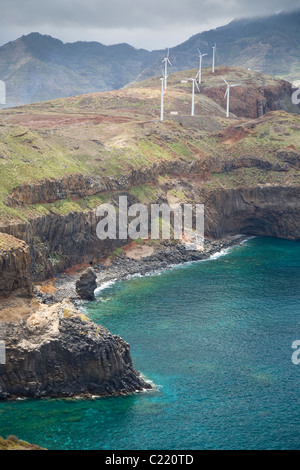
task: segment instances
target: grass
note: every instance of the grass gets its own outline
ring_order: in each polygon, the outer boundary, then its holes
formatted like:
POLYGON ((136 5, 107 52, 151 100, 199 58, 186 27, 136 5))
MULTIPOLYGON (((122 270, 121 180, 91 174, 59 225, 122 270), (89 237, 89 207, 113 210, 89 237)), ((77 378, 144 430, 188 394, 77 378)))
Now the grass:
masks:
POLYGON ((110 258, 112 259, 119 255, 123 254, 124 252, 122 248, 118 248, 116 249, 111 253, 110 258))
POLYGON ((148 203, 155 203, 155 202, 157 198, 157 193, 158 189, 154 187, 152 187, 148 184, 143 184, 136 186, 132 187, 129 191, 130 194, 133 195, 137 198, 139 202, 143 204, 148 203))
POLYGON ((47 450, 38 446, 19 439, 15 436, 11 435, 6 438, 6 439, 0 436, 0 450, 47 450))
MULTIPOLYGON (((199 98, 203 114, 192 122, 190 115, 190 85, 180 84, 180 78, 186 78, 187 70, 170 76, 167 98, 170 109, 180 109, 184 123, 165 120, 162 124, 153 112, 160 103, 160 96, 157 92, 157 78, 148 80, 141 85, 109 93, 79 96, 46 102, 5 111, 0 112, 0 222, 22 221, 28 222, 34 217, 50 214, 66 215, 70 213, 90 210, 107 201, 109 196, 103 193, 79 199, 66 198, 57 201, 23 206, 8 207, 4 202, 12 189, 25 183, 33 184, 37 180, 54 178, 58 180, 65 176, 75 174, 104 176, 108 179, 125 180, 132 170, 149 170, 149 179, 151 179, 151 165, 178 160, 189 162, 205 158, 208 162, 211 157, 224 160, 249 155, 275 161, 277 150, 291 146, 300 152, 300 116, 277 111, 256 121, 255 128, 241 139, 230 145, 222 144, 217 132, 208 133, 204 125, 215 119, 219 127, 235 126, 236 121, 227 121, 221 117, 218 105, 203 95, 199 98), (54 116, 76 119, 73 123, 31 127, 21 125, 23 119, 27 122, 28 115, 46 119, 54 116), (14 124, 11 118, 20 124, 14 124), (101 121, 100 116, 106 117, 101 121), (185 101, 188 106, 184 108, 185 101)), ((222 176, 215 174, 207 184, 219 185, 262 184, 279 179, 284 176, 248 169, 222 176)), ((130 188, 129 192, 142 204, 156 201, 160 187, 168 183, 168 176, 159 176, 157 189, 146 183, 130 188)), ((234 79, 239 73, 243 79, 266 83, 266 77, 241 69, 230 68, 228 77, 234 79)), ((220 76, 209 76, 211 86, 223 86, 220 76)), ((170 194, 182 200, 186 198, 185 194, 172 189, 170 194)), ((209 72, 204 70, 203 77, 205 85, 209 72)), ((271 77, 269 81, 271 85, 275 80, 271 77)))
POLYGON ((168 196, 172 196, 178 199, 182 202, 187 202, 188 198, 188 197, 183 190, 176 188, 177 189, 173 189, 169 191, 168 192, 168 196))

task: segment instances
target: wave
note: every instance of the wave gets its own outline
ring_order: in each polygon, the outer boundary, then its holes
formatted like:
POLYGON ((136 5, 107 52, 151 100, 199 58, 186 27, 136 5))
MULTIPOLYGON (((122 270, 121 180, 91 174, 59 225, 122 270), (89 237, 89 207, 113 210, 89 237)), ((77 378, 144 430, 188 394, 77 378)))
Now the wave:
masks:
POLYGON ((110 287, 118 281, 118 279, 116 278, 111 280, 103 282, 100 286, 96 288, 95 293, 96 296, 102 291, 110 287))
POLYGON ((149 379, 142 373, 140 373, 140 377, 144 380, 144 382, 148 383, 152 387, 151 389, 145 388, 144 388, 141 390, 136 390, 137 393, 146 392, 160 391, 163 387, 162 385, 158 385, 153 382, 154 381, 149 379))
POLYGON ((243 245, 253 238, 257 238, 254 236, 250 236, 241 240, 242 235, 237 235, 233 238, 237 238, 236 243, 228 247, 224 248, 219 251, 212 254, 208 257, 202 260, 184 261, 179 263, 171 264, 167 266, 151 270, 144 273, 135 273, 129 274, 122 278, 115 278, 108 281, 103 282, 95 291, 96 297, 100 297, 100 292, 111 287, 113 285, 119 281, 124 280, 128 280, 146 277, 159 276, 166 272, 170 270, 184 268, 196 263, 205 262, 216 260, 222 257, 227 255, 230 251, 239 246, 243 245))

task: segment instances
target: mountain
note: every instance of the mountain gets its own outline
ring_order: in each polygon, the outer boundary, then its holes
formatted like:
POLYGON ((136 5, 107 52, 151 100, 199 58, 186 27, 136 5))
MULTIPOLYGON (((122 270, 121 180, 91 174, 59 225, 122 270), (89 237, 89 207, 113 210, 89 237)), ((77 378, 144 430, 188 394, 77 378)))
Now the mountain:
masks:
MULTIPOLYGON (((32 33, 0 47, 0 79, 6 82, 7 90, 7 106, 11 106, 99 91, 106 91, 121 88, 132 82, 143 80, 160 74, 161 61, 165 54, 164 50, 149 51, 135 48, 127 44, 120 44, 108 46, 95 42, 86 42, 64 43, 57 39, 37 33, 32 33)), ((197 48, 209 54, 204 60, 204 68, 211 65, 211 46, 217 42, 217 64, 237 66, 281 77, 292 81, 300 78, 300 10, 292 13, 283 13, 264 18, 238 20, 222 27, 195 35, 183 43, 170 49, 170 57, 173 67, 170 71, 174 72, 197 67, 198 59, 197 48)))
POLYGON ((88 92, 103 91, 121 88, 131 81, 153 61, 153 55, 145 50, 139 50, 127 44, 121 44, 106 46, 96 42, 80 42, 65 44, 57 39, 37 33, 31 33, 5 45, 0 48, 0 79, 6 82, 7 90, 7 106, 41 101, 80 94, 88 92))
MULTIPOLYGON (((300 78, 300 63, 299 59, 300 49, 300 10, 292 13, 283 13, 269 17, 234 21, 225 26, 193 36, 189 40, 170 50, 170 57, 175 71, 181 70, 185 67, 190 68, 195 67, 195 51, 198 47, 203 53, 209 52, 209 56, 204 58, 204 67, 211 64, 211 47, 217 42, 217 64, 224 65, 239 66, 267 74, 273 75, 293 81, 300 78)), ((150 76, 154 72, 154 68, 150 73, 150 76)))

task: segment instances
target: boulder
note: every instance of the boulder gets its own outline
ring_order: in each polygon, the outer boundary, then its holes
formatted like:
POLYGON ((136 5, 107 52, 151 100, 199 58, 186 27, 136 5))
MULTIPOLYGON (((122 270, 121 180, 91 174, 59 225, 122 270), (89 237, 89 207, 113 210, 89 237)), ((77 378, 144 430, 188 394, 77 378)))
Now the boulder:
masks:
POLYGON ((85 271, 84 271, 76 282, 76 291, 80 298, 84 299, 85 300, 95 300, 95 297, 94 292, 97 287, 96 279, 96 275, 93 269, 89 268, 85 271))

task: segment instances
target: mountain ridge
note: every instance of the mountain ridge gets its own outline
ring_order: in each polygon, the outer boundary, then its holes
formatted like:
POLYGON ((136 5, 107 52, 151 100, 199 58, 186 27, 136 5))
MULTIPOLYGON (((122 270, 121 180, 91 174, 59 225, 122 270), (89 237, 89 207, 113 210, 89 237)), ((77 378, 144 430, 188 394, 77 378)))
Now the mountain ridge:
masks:
MULTIPOLYGON (((7 107, 88 93, 114 90, 145 79, 160 75, 161 71, 161 62, 166 52, 165 50, 154 50, 138 49, 126 43, 107 45, 94 41, 79 41, 72 43, 66 43, 49 35, 44 35, 34 32, 10 42, 0 47, 0 79, 7 83, 7 107)), ((170 48, 170 57, 173 67, 169 69, 169 73, 196 68, 198 64, 198 48, 209 55, 204 58, 203 67, 211 66, 211 47, 217 42, 217 52, 216 61, 217 65, 239 66, 292 81, 299 79, 300 73, 300 10, 292 13, 283 13, 263 18, 235 20, 226 25, 196 34, 177 46, 170 48)))

